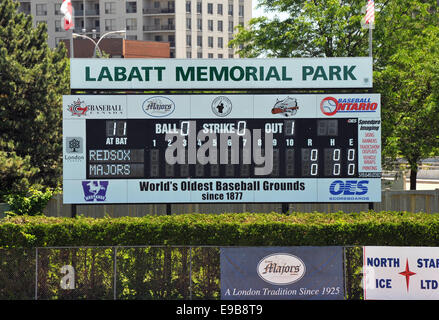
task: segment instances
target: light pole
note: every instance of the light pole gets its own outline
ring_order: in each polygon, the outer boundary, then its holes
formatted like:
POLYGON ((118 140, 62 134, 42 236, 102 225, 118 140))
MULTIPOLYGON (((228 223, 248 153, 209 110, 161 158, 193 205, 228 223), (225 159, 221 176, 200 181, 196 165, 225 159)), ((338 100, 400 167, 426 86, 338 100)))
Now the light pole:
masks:
POLYGON ((108 32, 101 36, 97 42, 93 39, 83 34, 81 34, 73 33, 73 38, 80 37, 92 41, 95 46, 94 49, 93 58, 97 57, 96 56, 96 49, 98 49, 100 54, 100 56, 102 56, 102 52, 99 46, 100 41, 107 36, 113 34, 126 34, 126 30, 119 30, 117 31, 112 31, 108 32))

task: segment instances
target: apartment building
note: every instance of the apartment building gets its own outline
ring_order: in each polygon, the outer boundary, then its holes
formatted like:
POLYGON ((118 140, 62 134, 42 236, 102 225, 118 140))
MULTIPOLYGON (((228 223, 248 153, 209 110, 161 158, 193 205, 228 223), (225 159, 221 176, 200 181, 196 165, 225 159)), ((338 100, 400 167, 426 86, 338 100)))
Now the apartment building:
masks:
MULTIPOLYGON (((236 33, 235 27, 240 24, 245 26, 251 18, 252 8, 252 0, 176 0, 172 1, 164 0, 71 0, 74 10, 75 32, 98 38, 111 31, 126 30, 126 40, 139 40, 169 42, 170 46, 170 54, 172 58, 233 58, 237 57, 233 49, 228 46, 228 42, 232 39, 236 33)), ((68 33, 62 28, 62 20, 63 16, 59 9, 63 0, 19 0, 20 4, 19 10, 33 16, 35 24, 44 22, 48 24, 49 46, 55 47, 59 41, 68 38, 68 33)))

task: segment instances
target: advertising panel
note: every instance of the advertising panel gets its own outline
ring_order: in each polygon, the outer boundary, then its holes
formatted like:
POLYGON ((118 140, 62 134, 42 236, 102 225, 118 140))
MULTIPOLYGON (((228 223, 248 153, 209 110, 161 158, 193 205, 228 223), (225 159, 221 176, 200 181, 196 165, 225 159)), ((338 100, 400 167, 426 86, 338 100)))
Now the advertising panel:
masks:
POLYGON ((364 250, 363 264, 364 278, 363 284, 365 300, 439 300, 439 248, 435 247, 384 247, 366 246, 364 250))
POLYGON ((239 247, 237 248, 221 248, 220 256, 221 270, 221 298, 225 300, 291 300, 295 299, 302 300, 335 300, 344 299, 343 268, 343 247, 239 247))

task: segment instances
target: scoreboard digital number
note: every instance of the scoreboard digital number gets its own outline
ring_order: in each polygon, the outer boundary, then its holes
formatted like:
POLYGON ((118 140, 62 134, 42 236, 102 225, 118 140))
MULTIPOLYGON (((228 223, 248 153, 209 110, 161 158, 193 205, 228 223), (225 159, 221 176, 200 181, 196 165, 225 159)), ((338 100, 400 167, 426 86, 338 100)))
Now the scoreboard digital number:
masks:
POLYGON ((64 200, 68 203, 124 203, 283 202, 372 202, 381 200, 381 143, 380 96, 375 94, 344 95, 246 95, 104 96, 64 96, 64 200))

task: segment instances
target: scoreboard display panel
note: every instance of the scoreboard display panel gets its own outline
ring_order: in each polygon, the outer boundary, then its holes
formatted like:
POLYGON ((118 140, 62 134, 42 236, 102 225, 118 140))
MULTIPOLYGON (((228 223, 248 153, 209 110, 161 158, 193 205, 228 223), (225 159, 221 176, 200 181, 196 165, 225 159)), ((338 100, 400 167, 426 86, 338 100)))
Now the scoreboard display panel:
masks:
POLYGON ((381 127, 379 94, 277 95, 270 94, 238 95, 160 95, 64 96, 64 118, 63 125, 64 147, 64 203, 187 203, 234 202, 381 202, 381 127))

